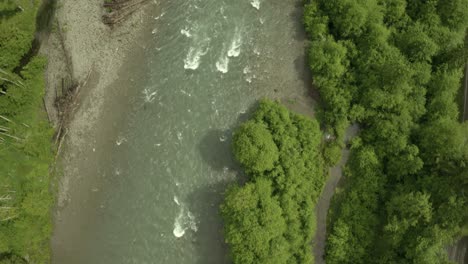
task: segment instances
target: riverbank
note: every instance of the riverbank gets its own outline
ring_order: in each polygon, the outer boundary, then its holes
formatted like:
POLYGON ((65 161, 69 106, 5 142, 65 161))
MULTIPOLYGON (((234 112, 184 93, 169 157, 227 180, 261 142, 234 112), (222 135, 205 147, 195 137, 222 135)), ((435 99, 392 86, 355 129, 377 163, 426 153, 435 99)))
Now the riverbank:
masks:
POLYGON ((448 253, 449 259, 455 263, 461 264, 465 264, 468 263, 468 237, 466 236, 465 236, 460 239, 453 245, 448 248, 448 253))
MULTIPOLYGON (((69 1, 57 0, 55 14, 50 35, 43 40, 40 53, 48 57, 45 77, 47 90, 44 99, 50 121, 54 127, 59 126, 59 112, 55 105, 56 98, 61 96, 72 88, 80 89, 70 108, 71 113, 64 132, 66 136, 64 145, 67 150, 60 159, 65 160, 75 157, 87 143, 83 141, 83 135, 88 133, 93 127, 98 119, 99 114, 103 111, 102 107, 108 93, 112 93, 112 84, 130 54, 134 54, 140 47, 138 43, 145 27, 143 9, 134 13, 126 20, 112 28, 102 23, 102 16, 105 12, 100 1, 69 1)), ((66 163, 62 168, 64 174, 60 181, 57 202, 59 209, 67 201, 70 177, 75 177, 68 167, 66 163)))
POLYGON ((56 169, 60 175, 57 188, 56 207, 53 213, 52 262, 60 263, 55 256, 69 252, 61 250, 60 246, 63 236, 58 237, 57 233, 62 227, 72 225, 74 221, 68 221, 70 225, 63 225, 61 212, 70 201, 71 186, 82 178, 77 164, 84 166, 90 161, 83 157, 98 160, 97 153, 89 154, 93 144, 93 132, 100 115, 106 110, 102 107, 110 94, 115 93, 114 83, 118 76, 125 76, 125 65, 130 57, 138 60, 139 54, 145 48, 139 44, 145 29, 145 11, 141 9, 135 12, 124 21, 111 28, 102 22, 102 15, 106 12, 99 1, 67 1, 59 0, 55 4, 56 8, 50 34, 43 41, 40 52, 48 58, 45 76, 47 87, 44 101, 50 121, 57 131, 61 131, 63 142, 59 143, 56 164, 56 169), (56 104, 56 98, 68 93, 71 89, 75 89, 74 96, 71 101, 65 102, 67 109, 60 109, 56 104), (66 112, 66 120, 60 116, 59 112, 66 112))

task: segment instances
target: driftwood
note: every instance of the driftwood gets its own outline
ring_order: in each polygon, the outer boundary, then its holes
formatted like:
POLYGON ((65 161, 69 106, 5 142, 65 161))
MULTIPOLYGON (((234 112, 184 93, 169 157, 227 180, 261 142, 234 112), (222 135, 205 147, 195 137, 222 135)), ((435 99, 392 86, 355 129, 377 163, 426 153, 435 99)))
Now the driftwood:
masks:
POLYGON ((56 156, 55 154, 55 159, 56 161, 58 156, 59 156, 61 149, 61 145, 62 147, 63 140, 66 136, 68 132, 68 130, 66 130, 63 136, 59 142, 57 149, 56 156))
POLYGON ((80 88, 86 85, 91 75, 92 69, 90 69, 84 82, 77 85, 72 83, 71 87, 66 87, 64 92, 61 96, 56 98, 55 105, 57 109, 59 118, 58 127, 56 131, 55 138, 55 144, 57 147, 57 152, 55 158, 56 160, 59 154, 62 144, 68 132, 67 128, 71 118, 75 110, 76 103, 80 90, 80 88))
POLYGON ((140 6, 149 1, 147 0, 113 0, 110 2, 106 2, 103 6, 109 10, 109 13, 102 16, 103 22, 108 25, 113 25, 118 23, 122 21, 140 8, 140 6))
POLYGON ((47 105, 46 101, 45 103, 45 98, 43 98, 43 105, 47 115, 49 123, 51 123, 51 119, 50 115, 47 105))

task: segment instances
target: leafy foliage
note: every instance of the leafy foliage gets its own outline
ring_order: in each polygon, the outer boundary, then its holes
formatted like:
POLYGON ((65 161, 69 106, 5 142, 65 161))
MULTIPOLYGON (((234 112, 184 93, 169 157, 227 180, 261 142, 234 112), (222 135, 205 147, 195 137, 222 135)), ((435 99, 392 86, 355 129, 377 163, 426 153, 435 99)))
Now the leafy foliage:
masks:
POLYGON ((49 165, 53 159, 51 144, 52 131, 45 119, 45 114, 41 111, 44 88, 43 71, 45 64, 45 59, 41 57, 25 57, 31 47, 35 31, 36 13, 41 1, 17 0, 17 1, 0 1, 0 144, 0 210, 0 263, 49 263, 49 238, 51 230, 50 215, 50 208, 53 200, 50 192, 49 165))
POLYGON ((272 136, 265 126, 254 122, 247 122, 240 127, 239 130, 234 139, 234 152, 236 157, 243 166, 257 172, 263 172, 267 170, 271 170, 274 166, 274 163, 278 161, 279 157, 278 149, 273 140, 272 136))
POLYGON ((318 0, 306 4, 304 15, 304 24, 311 40, 310 51, 310 65, 314 78, 314 83, 319 90, 323 101, 328 130, 335 133, 337 142, 341 142, 346 123, 359 122, 362 131, 352 144, 351 156, 346 169, 347 184, 344 191, 338 194, 327 243, 326 263, 447 263, 444 247, 459 231, 468 217, 467 199, 463 193, 467 186, 468 165, 467 146, 468 134, 465 125, 458 123, 459 113, 454 99, 461 86, 462 68, 467 58, 465 35, 468 24, 468 0, 438 0, 424 1, 402 0, 362 0, 352 1, 318 0))
POLYGON ((225 222, 225 232, 226 242, 230 245, 232 258, 235 263, 249 264, 272 263, 311 263, 313 259, 310 245, 315 229, 314 205, 323 187, 325 179, 323 168, 323 163, 320 153, 321 133, 317 122, 289 112, 277 103, 262 100, 251 120, 243 124, 235 133, 233 145, 236 158, 240 161, 250 177, 250 181, 242 187, 235 185, 228 189, 221 211, 225 222))

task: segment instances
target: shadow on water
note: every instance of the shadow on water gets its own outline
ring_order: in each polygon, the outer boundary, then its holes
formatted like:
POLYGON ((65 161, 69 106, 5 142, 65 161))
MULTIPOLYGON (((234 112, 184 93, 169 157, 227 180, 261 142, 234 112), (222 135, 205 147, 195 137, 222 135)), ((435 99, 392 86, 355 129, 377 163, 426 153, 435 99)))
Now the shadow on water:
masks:
POLYGON ((214 170, 218 171, 222 171, 226 167, 230 167, 234 164, 234 160, 233 156, 230 151, 232 142, 232 129, 225 131, 215 129, 209 131, 202 139, 199 144, 198 147, 200 154, 204 161, 211 166, 214 170))
POLYGON ((225 167, 239 172, 240 170, 239 164, 235 160, 232 154, 232 139, 233 133, 238 126, 249 118, 258 107, 258 102, 256 102, 250 106, 245 113, 240 115, 233 126, 225 131, 218 129, 213 129, 207 132, 199 143, 198 148, 201 156, 205 162, 217 171, 222 171, 225 167))
POLYGON ((308 49, 306 46, 304 49, 304 54, 295 59, 294 62, 295 69, 301 81, 303 81, 304 85, 304 89, 306 93, 306 95, 312 98, 315 102, 319 102, 320 101, 320 97, 318 91, 313 85, 313 80, 311 71, 309 67, 308 54, 308 49))
POLYGON ((294 33, 295 40, 299 41, 303 41, 306 40, 306 34, 303 23, 304 2, 305 1, 296 1, 293 12, 290 13, 290 17, 293 21, 294 23, 295 35, 294 33))
POLYGON ((220 214, 220 206, 224 199, 224 192, 230 184, 237 183, 241 184, 246 181, 246 176, 242 170, 241 166, 236 162, 232 152, 232 135, 234 130, 243 122, 250 118, 258 106, 258 101, 250 106, 245 114, 240 115, 233 126, 227 130, 223 131, 218 129, 211 130, 207 132, 200 142, 198 146, 200 153, 205 162, 215 170, 222 174, 226 167, 228 170, 236 173, 236 177, 224 179, 217 183, 206 186, 194 191, 189 197, 191 211, 192 210, 197 217, 203 215, 203 220, 198 223, 198 229, 195 240, 196 245, 200 258, 196 263, 203 264, 216 264, 231 263, 228 253, 228 247, 224 241, 222 220, 220 214), (223 141, 219 140, 223 137, 223 141))
POLYGON ((227 180, 216 184, 206 186, 195 191, 190 197, 190 207, 197 217, 198 216, 203 215, 203 219, 198 223, 198 230, 195 236, 195 241, 198 254, 200 257, 196 263, 203 264, 218 264, 231 263, 228 254, 228 245, 224 242, 223 231, 223 226, 220 214, 220 205, 224 198, 224 192, 231 182, 227 180))
POLYGON ((293 21, 294 25, 294 32, 295 40, 299 41, 304 43, 303 53, 294 60, 294 66, 298 76, 300 80, 304 82, 304 87, 308 96, 309 96, 316 102, 320 101, 318 90, 313 87, 313 77, 310 69, 309 62, 309 45, 306 44, 308 40, 306 31, 303 23, 304 3, 303 1, 296 1, 293 12, 290 13, 290 17, 293 21))

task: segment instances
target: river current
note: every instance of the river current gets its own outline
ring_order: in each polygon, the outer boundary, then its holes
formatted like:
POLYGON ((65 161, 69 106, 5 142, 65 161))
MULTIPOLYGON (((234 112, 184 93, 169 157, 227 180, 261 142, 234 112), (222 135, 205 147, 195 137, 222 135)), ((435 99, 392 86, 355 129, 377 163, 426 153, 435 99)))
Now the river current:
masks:
POLYGON ((301 23, 301 1, 261 0, 173 0, 155 2, 148 11, 150 28, 144 42, 138 44, 145 48, 143 59, 131 65, 115 93, 110 94, 97 129, 101 134, 93 139, 99 154, 98 160, 77 168, 81 176, 71 187, 71 202, 59 211, 61 221, 56 221, 52 246, 54 263, 61 264, 175 263, 229 263, 227 249, 223 241, 221 219, 218 212, 224 191, 229 184, 242 178, 241 172, 233 159, 230 148, 232 131, 238 123, 246 118, 256 100, 263 97, 278 99, 307 114, 313 108, 306 94, 310 81, 307 73, 304 56, 304 39, 301 23))

